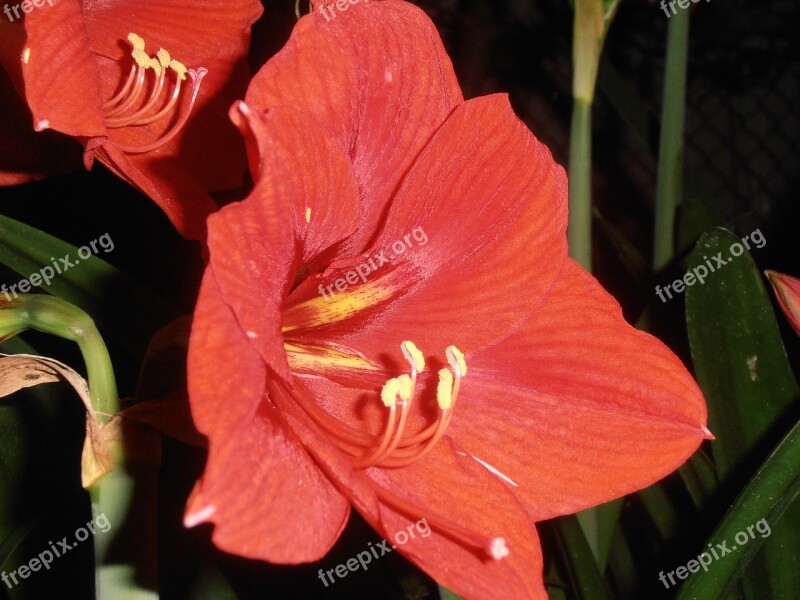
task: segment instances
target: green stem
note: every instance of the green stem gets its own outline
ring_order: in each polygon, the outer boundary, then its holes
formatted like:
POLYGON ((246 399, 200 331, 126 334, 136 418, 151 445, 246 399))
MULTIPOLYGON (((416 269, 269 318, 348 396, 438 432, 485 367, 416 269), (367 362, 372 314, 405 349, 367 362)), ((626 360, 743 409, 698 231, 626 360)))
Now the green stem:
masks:
POLYGON ((592 100, 575 98, 573 106, 569 159, 569 215, 568 238, 570 254, 583 268, 590 272, 592 268, 591 243, 591 219, 592 215, 591 196, 591 158, 592 122, 591 118, 592 100))
POLYGON ((676 210, 682 200, 683 188, 683 140, 685 121, 686 76, 689 30, 689 10, 681 10, 669 19, 661 122, 662 126, 658 159, 653 261, 653 267, 657 271, 666 266, 674 257, 674 243, 676 210))
POLYGON ((587 271, 592 269, 591 252, 592 237, 591 228, 592 209, 591 194, 591 154, 592 124, 591 115, 598 67, 607 24, 604 13, 602 0, 574 0, 573 46, 572 51, 573 73, 572 89, 573 99, 573 109, 570 136, 569 167, 569 215, 568 238, 571 256, 587 271))
MULTIPOLYGON (((107 443, 116 467, 89 488, 94 516, 104 515, 110 525, 109 530, 94 535, 96 574, 96 591, 98 599, 131 600, 147 600, 157 598, 156 566, 153 552, 139 552, 140 548, 155 548, 157 543, 153 520, 143 520, 142 511, 129 511, 135 499, 138 505, 155 505, 155 498, 151 492, 146 498, 136 489, 155 490, 155 472, 149 463, 133 464, 126 459, 121 439, 107 443), (121 556, 111 557, 109 553, 112 544, 129 549, 135 555, 126 560, 121 556), (132 519, 140 519, 135 525, 123 528, 124 524, 130 525, 132 519), (149 478, 151 485, 140 485, 145 478, 149 478)), ((85 361, 91 401, 98 422, 105 425, 119 410, 119 401, 112 363, 104 342, 91 317, 81 309, 61 299, 45 295, 19 295, 12 302, 0 302, 0 338, 18 334, 27 329, 33 329, 76 342, 85 361)), ((126 444, 133 442, 127 439, 130 434, 140 436, 140 446, 151 447, 159 441, 144 438, 153 432, 131 426, 126 432, 126 444)))
POLYGON ((29 328, 76 342, 82 354, 86 366, 92 406, 98 414, 98 420, 103 424, 120 409, 112 363, 104 342, 91 317, 79 308, 63 300, 48 295, 20 295, 16 300, 4 306, 0 320, 0 334, 17 333, 29 328))
MULTIPOLYGON (((572 87, 573 103, 569 157, 569 210, 568 239, 570 255, 587 271, 592 272, 592 188, 591 184, 592 162, 592 107, 599 65, 606 34, 616 13, 620 0, 613 0, 607 4, 602 0, 574 0, 574 13, 572 55, 573 73, 572 87)), ((591 547, 600 563, 604 564, 605 535, 614 532, 606 527, 600 509, 590 508, 580 514, 580 523, 589 539, 591 547)))

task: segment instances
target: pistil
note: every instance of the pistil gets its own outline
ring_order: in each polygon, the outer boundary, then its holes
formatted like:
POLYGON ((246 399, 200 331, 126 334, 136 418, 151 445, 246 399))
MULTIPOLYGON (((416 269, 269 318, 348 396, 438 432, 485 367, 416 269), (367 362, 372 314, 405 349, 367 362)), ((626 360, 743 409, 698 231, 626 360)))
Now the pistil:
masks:
POLYGON ((395 510, 413 519, 424 517, 431 528, 441 534, 465 546, 471 547, 494 560, 500 560, 508 556, 509 552, 508 548, 503 537, 492 537, 479 534, 460 525, 445 516, 426 511, 424 515, 420 514, 419 508, 407 500, 379 486, 375 486, 374 490, 380 501, 395 510))

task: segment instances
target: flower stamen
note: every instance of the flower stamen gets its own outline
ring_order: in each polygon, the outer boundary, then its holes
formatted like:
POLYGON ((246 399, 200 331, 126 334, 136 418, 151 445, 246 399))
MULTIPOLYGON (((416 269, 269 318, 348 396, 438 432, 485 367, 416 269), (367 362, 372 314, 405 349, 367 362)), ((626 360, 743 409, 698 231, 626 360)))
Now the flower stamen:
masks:
POLYGON ((133 48, 131 53, 134 63, 126 81, 117 93, 103 105, 106 126, 110 129, 145 126, 175 114, 175 108, 180 104, 172 126, 152 142, 140 146, 117 144, 119 149, 127 153, 145 153, 163 146, 173 139, 184 127, 193 109, 203 77, 207 74, 207 70, 202 67, 196 70, 186 68, 184 64, 172 58, 166 50, 162 48, 152 57, 146 53, 144 39, 131 32, 127 38, 133 48), (170 72, 175 76, 172 91, 168 98, 163 98, 167 78, 170 72), (187 87, 182 84, 188 77, 190 89, 188 101, 181 102, 182 92, 187 87), (148 80, 147 75, 152 71, 155 77, 148 80), (142 98, 148 86, 150 90, 146 97, 142 98))
MULTIPOLYGON (((413 520, 424 517, 432 530, 492 560, 500 561, 510 554, 504 537, 485 535, 462 526, 446 516, 429 510, 421 512, 419 506, 385 487, 374 483, 371 487, 381 503, 413 520)), ((373 447, 379 438, 359 431, 334 419, 314 406, 300 389, 291 390, 284 384, 279 384, 271 391, 270 396, 279 408, 299 417, 299 409, 311 416, 314 422, 326 432, 330 433, 332 429, 323 423, 331 424, 328 420, 319 416, 323 414, 334 422, 338 423, 338 428, 334 428, 340 434, 349 431, 353 432, 352 447, 369 445, 361 442, 365 437, 374 440, 373 447)), ((380 439, 377 451, 384 445, 387 436, 396 435, 395 423, 397 402, 402 401, 399 382, 400 377, 387 381, 381 394, 384 405, 390 411, 387 427, 380 439)), ((452 393, 455 389, 455 383, 466 369, 463 363, 454 377, 452 393)), ((455 402, 455 394, 451 399, 455 402)), ((455 406, 451 403, 450 410, 455 406)))
POLYGON ((342 422, 324 411, 320 411, 315 405, 301 394, 296 395, 299 404, 339 449, 349 456, 354 467, 362 469, 372 467, 395 468, 409 465, 420 460, 431 452, 444 435, 451 421, 459 391, 461 378, 466 371, 466 364, 462 354, 453 345, 447 348, 446 355, 452 370, 440 369, 437 392, 438 420, 416 434, 406 435, 410 411, 416 395, 417 375, 425 369, 425 361, 422 353, 410 340, 401 343, 401 349, 410 367, 411 372, 388 380, 383 386, 380 396, 383 404, 388 410, 383 431, 376 435, 364 432, 342 422))

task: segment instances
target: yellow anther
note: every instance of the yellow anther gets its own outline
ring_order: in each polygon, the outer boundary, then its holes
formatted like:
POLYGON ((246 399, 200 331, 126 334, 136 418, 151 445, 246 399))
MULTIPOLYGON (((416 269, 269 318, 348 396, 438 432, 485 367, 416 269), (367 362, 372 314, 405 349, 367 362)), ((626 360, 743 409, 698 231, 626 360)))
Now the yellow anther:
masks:
POLYGON ((141 37, 134 33, 129 33, 127 37, 128 40, 132 45, 135 51, 144 51, 145 46, 145 42, 141 37))
POLYGON ((135 47, 131 54, 133 58, 139 67, 146 69, 152 67, 154 62, 158 65, 157 61, 155 61, 141 49, 135 47))
POLYGON ((409 341, 404 341, 401 345, 401 349, 405 357, 418 373, 424 370, 425 363, 423 355, 413 342, 409 341))
POLYGON ((163 69, 162 65, 160 63, 157 59, 153 58, 151 58, 149 65, 156 73, 159 77, 161 76, 163 69))
POLYGON ((412 395, 413 391, 412 381, 410 376, 406 374, 402 374, 397 378, 398 384, 398 394, 401 400, 406 401, 410 400, 412 395))
POLYGON ((451 345, 447 347, 446 352, 447 360, 457 375, 462 377, 467 374, 467 366, 462 352, 456 347, 451 345))
POLYGON ((160 48, 156 55, 159 62, 161 66, 166 68, 170 65, 171 59, 169 52, 162 48, 160 48))
POLYGON ((400 384, 398 378, 391 378, 384 385, 381 392, 381 400, 386 407, 390 407, 395 405, 400 389, 400 384))
POLYGON ((174 59, 169 62, 169 68, 173 69, 181 80, 186 80, 187 76, 188 70, 184 64, 174 59))
POLYGON ((452 373, 447 369, 444 368, 438 371, 439 379, 437 390, 437 402, 441 410, 448 410, 452 405, 453 400, 452 396, 453 384, 454 379, 452 373))

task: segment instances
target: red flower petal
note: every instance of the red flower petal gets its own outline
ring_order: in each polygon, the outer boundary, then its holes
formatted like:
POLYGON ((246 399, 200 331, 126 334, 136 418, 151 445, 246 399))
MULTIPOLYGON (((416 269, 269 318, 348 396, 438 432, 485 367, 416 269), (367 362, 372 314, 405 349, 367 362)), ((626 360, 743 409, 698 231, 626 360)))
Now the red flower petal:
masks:
POLYGON ((317 264, 335 259, 341 252, 342 243, 350 236, 359 224, 358 188, 347 156, 329 132, 310 115, 293 108, 281 107, 271 109, 265 114, 256 114, 244 103, 237 103, 230 111, 231 118, 244 136, 250 159, 251 171, 256 186, 246 202, 256 203, 269 213, 269 206, 290 206, 292 232, 286 232, 287 237, 297 239, 300 268, 307 270, 317 264), (275 177, 275 173, 281 173, 280 179, 275 177))
POLYGON ((195 61, 201 64, 210 59, 233 62, 246 54, 249 46, 249 27, 263 12, 260 2, 253 0, 194 0, 188 3, 183 0, 115 0, 108 2, 82 0, 86 28, 94 51, 110 58, 118 58, 129 53, 128 45, 119 46, 129 32, 134 32, 144 37, 149 46, 153 45, 153 52, 161 45, 175 58, 185 63, 188 68, 195 61))
POLYGON ((766 271, 769 280, 775 292, 778 303, 795 331, 800 335, 800 279, 773 271, 766 271))
POLYGON ((237 324, 250 339, 250 344, 259 351, 262 358, 279 376, 288 381, 290 377, 281 331, 280 309, 284 290, 291 282, 291 272, 285 267, 292 262, 291 229, 285 226, 278 214, 272 222, 262 223, 259 214, 249 205, 240 203, 227 206, 209 219, 209 246, 212 256, 212 271, 222 296, 236 316, 237 324), (245 272, 249 267, 250 273, 245 272))
POLYGON ((198 433, 191 418, 186 390, 174 390, 159 398, 138 402, 120 413, 124 418, 148 425, 163 434, 178 440, 185 444, 201 447, 207 447, 207 440, 198 433))
POLYGON ((81 148, 73 139, 53 132, 34 132, 31 126, 31 115, 27 107, 16 91, 5 71, 0 67, 0 95, 3 99, 3 107, 0 111, 0 177, 0 186, 19 184, 52 175, 66 173, 81 167, 81 148))
POLYGON ((158 159, 144 159, 126 155, 110 143, 96 149, 102 163, 119 177, 141 190, 161 208, 176 228, 185 238, 195 240, 206 240, 206 218, 219 208, 207 192, 187 169, 183 164, 174 162, 168 167, 157 168, 158 159))
MULTIPOLYGON (((323 470, 346 493, 356 509, 390 544, 398 542, 397 534, 413 525, 418 536, 395 548, 445 586, 468 598, 547 598, 541 581, 542 559, 536 530, 525 509, 507 488, 452 442, 444 441, 423 461, 409 468, 386 471, 375 469, 365 471, 353 469, 342 453, 329 444, 309 423, 308 418, 297 410, 285 389, 274 389, 273 396, 284 417, 323 470), (456 541, 437 527, 437 520, 443 517, 485 539, 502 538, 510 554, 498 560, 491 559, 483 551, 456 541), (384 489, 383 494, 401 497, 413 506, 413 515, 398 511, 376 494, 376 488, 384 489), (422 518, 432 530, 429 536, 421 537, 425 524, 415 527, 422 518), (487 507, 486 498, 492 498, 492 507, 487 507)), ((305 383, 296 379, 296 393, 306 393, 305 383)), ((346 402, 346 398, 338 397, 337 402, 346 402)))
POLYGON ((26 98, 34 119, 34 128, 38 131, 50 128, 75 137, 86 139, 105 135, 106 130, 102 109, 103 100, 100 94, 100 78, 92 57, 90 44, 82 12, 82 2, 78 0, 61 0, 56 4, 36 9, 26 16, 25 23, 27 34, 26 49, 23 55, 23 70, 26 98))
POLYGON ((361 251, 374 234, 385 212, 386 205, 408 167, 435 130, 462 99, 451 65, 433 25, 420 9, 406 2, 386 0, 351 6, 348 12, 328 22, 317 12, 300 20, 286 46, 262 68, 252 81, 246 97, 247 103, 260 111, 275 105, 290 105, 302 109, 327 126, 351 158, 361 193, 361 228, 347 244, 356 251, 361 251))
MULTIPOLYGON (((497 479, 458 447, 456 443, 443 441, 431 455, 409 468, 390 470, 371 469, 367 471, 379 485, 404 498, 416 508, 419 519, 425 519, 432 531, 429 537, 412 539, 396 548, 418 565, 439 583, 466 598, 477 599, 507 598, 521 599, 532 598, 546 599, 547 595, 542 582, 542 556, 536 529, 523 506, 505 484, 497 479), (494 539, 508 550, 508 555, 496 560, 473 548, 466 548, 438 530, 435 522, 438 515, 479 535, 494 539)), ((381 530, 388 534, 387 540, 395 539, 396 532, 406 531, 415 521, 383 504, 381 508, 381 530)))
POLYGON ((469 374, 462 383, 457 409, 448 433, 469 452, 515 483, 512 487, 536 521, 583 509, 647 486, 678 468, 709 434, 706 428, 706 408, 699 388, 679 360, 658 340, 625 324, 618 304, 583 270, 570 260, 546 301, 525 325, 494 347, 467 356, 469 374))
MULTIPOLYGON (((327 300, 319 296, 317 280, 310 281, 289 298, 283 322, 287 328, 298 328, 298 338, 316 343, 333 342, 354 349, 380 365, 386 352, 396 352, 403 339, 413 340, 424 353, 438 355, 443 361, 445 346, 456 343, 464 351, 473 351, 506 335, 538 309, 567 256, 566 229, 566 178, 563 170, 512 111, 505 96, 498 95, 464 102, 447 120, 415 162, 394 198, 384 227, 369 256, 384 252, 391 258, 393 244, 405 245, 404 238, 419 227, 428 239, 423 245, 411 238, 400 256, 369 274, 366 284, 360 281, 327 300)), ((359 256, 350 263, 324 274, 325 284, 333 282, 366 261, 359 256)))
POLYGON ((284 299, 294 281, 294 274, 303 259, 317 255, 321 250, 341 240, 350 230, 356 217, 356 187, 346 159, 323 130, 308 121, 304 115, 291 109, 275 109, 262 118, 254 114, 242 103, 231 109, 231 116, 243 132, 250 150, 257 184, 250 196, 243 202, 228 206, 209 219, 211 262, 223 295, 266 362, 285 380, 290 379, 283 346, 281 311, 284 299), (308 161, 314 159, 312 149, 322 153, 320 171, 308 171, 308 161))
POLYGON ((267 400, 264 389, 266 373, 263 361, 253 350, 242 333, 231 310, 224 304, 212 275, 207 272, 202 285, 193 323, 188 366, 192 412, 199 429, 209 437, 209 458, 202 480, 190 499, 185 518, 187 526, 208 521, 216 524, 212 539, 219 548, 245 556, 283 563, 295 563, 319 559, 328 551, 338 537, 348 518, 349 504, 322 473, 294 435, 286 429, 274 406, 267 400), (219 363, 224 357, 236 359, 235 371, 219 370, 219 363))

